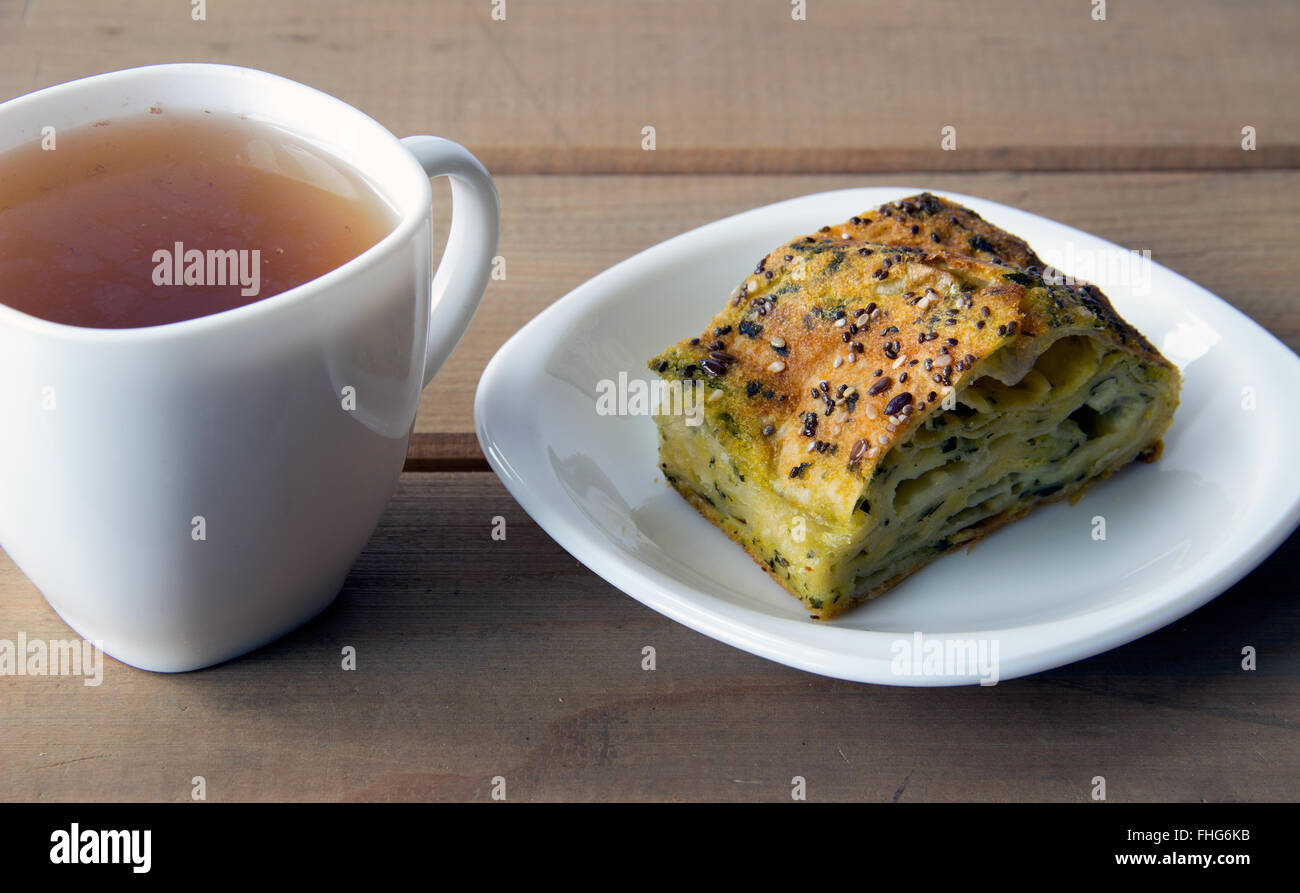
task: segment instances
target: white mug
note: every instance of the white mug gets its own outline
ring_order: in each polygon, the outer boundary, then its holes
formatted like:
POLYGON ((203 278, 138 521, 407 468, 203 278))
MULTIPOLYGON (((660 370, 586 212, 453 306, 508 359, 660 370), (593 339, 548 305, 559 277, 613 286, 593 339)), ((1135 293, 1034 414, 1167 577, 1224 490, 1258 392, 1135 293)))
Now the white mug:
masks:
POLYGON ((40 139, 45 127, 71 128, 161 108, 240 114, 287 129, 355 169, 396 210, 396 229, 357 258, 288 291, 214 315, 144 329, 92 329, 53 323, 0 304, 0 544, 73 630, 125 663, 157 672, 194 670, 246 653, 304 623, 331 603, 379 521, 402 469, 420 393, 459 341, 482 298, 498 243, 499 207, 494 185, 482 165, 462 146, 432 136, 398 139, 377 122, 334 97, 269 73, 225 65, 169 64, 109 73, 53 87, 0 104, 0 152, 40 139), (433 272, 430 177, 451 177, 453 209, 447 248, 433 272))

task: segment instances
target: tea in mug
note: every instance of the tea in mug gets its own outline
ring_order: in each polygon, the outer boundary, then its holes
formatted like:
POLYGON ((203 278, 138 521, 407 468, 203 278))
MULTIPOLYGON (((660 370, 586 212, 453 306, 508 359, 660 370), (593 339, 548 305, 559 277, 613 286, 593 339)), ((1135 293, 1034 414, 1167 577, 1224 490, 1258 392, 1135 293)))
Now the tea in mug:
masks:
POLYGON ((233 115, 154 108, 149 113, 107 120, 76 129, 46 130, 38 140, 0 153, 0 303, 45 320, 81 327, 118 329, 154 326, 211 315, 271 297, 324 274, 364 253, 395 228, 398 214, 356 171, 312 143, 271 125, 233 115))

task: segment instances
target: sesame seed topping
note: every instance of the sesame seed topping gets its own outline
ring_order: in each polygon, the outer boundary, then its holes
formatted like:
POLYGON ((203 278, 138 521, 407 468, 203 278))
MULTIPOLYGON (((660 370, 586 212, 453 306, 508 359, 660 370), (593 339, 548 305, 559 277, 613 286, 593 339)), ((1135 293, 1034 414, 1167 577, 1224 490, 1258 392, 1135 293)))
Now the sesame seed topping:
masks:
POLYGON ((849 464, 853 465, 860 461, 862 457, 866 454, 869 445, 865 439, 860 439, 854 443, 850 453, 849 460, 849 464))
POLYGON ((780 337, 774 337, 769 342, 772 347, 776 349, 781 349, 787 346, 784 339, 780 337))
POLYGON ((771 363, 767 368, 769 372, 775 373, 779 373, 785 370, 786 364, 782 361, 778 360, 771 363))
POLYGON ((902 392, 891 399, 884 410, 887 415, 895 416, 901 413, 913 400, 911 392, 902 392))

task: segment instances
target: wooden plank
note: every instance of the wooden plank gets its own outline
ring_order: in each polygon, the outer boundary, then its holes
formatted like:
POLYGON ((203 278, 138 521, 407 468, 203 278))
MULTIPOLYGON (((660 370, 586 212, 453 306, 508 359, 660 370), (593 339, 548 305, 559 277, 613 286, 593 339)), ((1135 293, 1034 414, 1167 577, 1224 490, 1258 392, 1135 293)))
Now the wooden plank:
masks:
POLYGON ((408 472, 424 472, 485 471, 490 469, 479 447, 476 436, 472 433, 443 432, 430 434, 414 434, 408 448, 404 470, 408 472))
POLYGON ((669 0, 634 4, 587 0, 509 1, 504 21, 493 21, 493 0, 464 0, 432 6, 413 0, 330 0, 309 4, 230 0, 206 4, 206 20, 192 21, 191 4, 153 0, 92 4, 72 0, 32 0, 0 9, 0 98, 94 73, 171 59, 231 63, 269 69, 342 97, 400 134, 432 132, 466 143, 499 173, 773 172, 1295 166, 1300 145, 1300 107, 1292 95, 1300 77, 1300 7, 1272 2, 1109 3, 1105 21, 1092 20, 1095 3, 1018 0, 882 2, 810 0, 805 21, 795 21, 787 0, 669 0), (1257 150, 1242 151, 1242 127, 1255 127, 1257 150), (941 149, 945 127, 954 127, 955 150, 941 149), (645 127, 655 128, 655 150, 643 150, 645 127))
MULTIPOLYGON (((981 196, 1053 218, 1132 249, 1151 251, 1153 260, 1187 276, 1242 310, 1295 350, 1300 350, 1300 321, 1294 283, 1300 280, 1300 259, 1291 243, 1300 228, 1300 172, 1087 174, 915 174, 897 176, 497 177, 503 206, 501 252, 506 261, 506 280, 491 282, 478 316, 452 357, 424 393, 416 423, 417 435, 473 432, 473 394, 485 366, 500 345, 540 311, 589 278, 633 254, 681 232, 743 210, 795 196, 838 188, 897 184, 981 196)), ((720 306, 726 296, 714 296, 709 304, 720 306)))
MULTIPOLYGON (((531 522, 491 474, 405 475, 386 515, 333 607, 301 629, 250 656, 198 673, 156 676, 106 660, 100 686, 87 687, 79 677, 0 677, 0 801, 189 800, 193 776, 205 777, 209 801, 488 800, 494 775, 506 778, 508 800, 526 801, 790 801, 790 778, 803 775, 810 801, 1086 801, 1095 775, 1105 776, 1110 801, 1298 800, 1300 707, 1300 608, 1293 596, 1300 535, 1294 536, 1245 581, 1194 614, 1135 643, 1068 667, 987 688, 912 689, 858 685, 806 674, 741 652, 673 623, 609 586, 565 553, 531 522), (1258 650, 1258 671, 1239 667, 1245 644, 1258 650), (357 670, 340 669, 344 645, 356 648, 357 670), (656 670, 641 669, 644 647, 655 648, 656 670), (506 539, 491 537, 495 517, 505 518, 506 539)), ((72 635, 7 557, 0 553, 0 638, 63 639, 72 635)))

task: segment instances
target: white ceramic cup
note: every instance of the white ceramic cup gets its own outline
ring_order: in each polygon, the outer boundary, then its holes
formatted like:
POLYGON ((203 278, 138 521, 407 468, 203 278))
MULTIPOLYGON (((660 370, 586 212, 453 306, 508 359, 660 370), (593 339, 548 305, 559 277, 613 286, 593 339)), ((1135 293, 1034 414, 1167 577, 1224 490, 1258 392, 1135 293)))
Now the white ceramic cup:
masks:
POLYGON ((398 139, 371 118, 334 97, 269 73, 222 65, 172 64, 109 73, 41 90, 0 104, 0 152, 41 138, 44 127, 65 128, 146 112, 149 107, 240 114, 287 129, 356 170, 393 207, 399 223, 380 243, 325 275, 283 293, 214 315, 142 329, 90 329, 47 322, 0 304, 0 544, 74 631, 127 664, 155 671, 189 671, 243 654, 304 623, 332 602, 373 531, 401 473, 420 393, 459 341, 481 300, 498 242, 499 205, 489 174, 463 146, 431 136, 398 139), (430 177, 451 178, 453 208, 449 240, 436 272, 432 270, 430 177))

